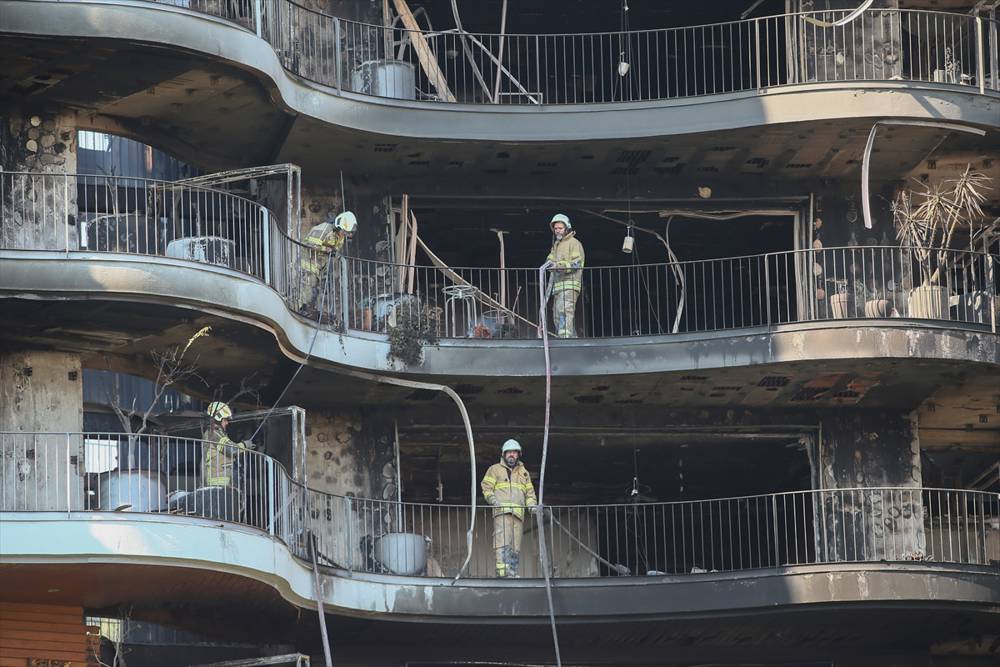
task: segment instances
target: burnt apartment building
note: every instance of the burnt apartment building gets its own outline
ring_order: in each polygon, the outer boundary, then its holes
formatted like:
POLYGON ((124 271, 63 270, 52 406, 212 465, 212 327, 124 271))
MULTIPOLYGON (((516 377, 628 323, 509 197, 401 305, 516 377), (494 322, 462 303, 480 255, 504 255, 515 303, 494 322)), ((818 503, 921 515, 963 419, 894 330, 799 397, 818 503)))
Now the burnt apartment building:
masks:
POLYGON ((353 665, 903 666, 978 667, 1000 662, 1000 7, 993 0, 475 0, 0 0, 0 666, 353 665), (509 438, 519 441, 540 509, 520 480, 493 481, 513 506, 490 508, 479 484, 509 438), (546 267, 560 213, 584 251, 563 240, 546 267), (229 405, 228 442, 210 424, 229 405))

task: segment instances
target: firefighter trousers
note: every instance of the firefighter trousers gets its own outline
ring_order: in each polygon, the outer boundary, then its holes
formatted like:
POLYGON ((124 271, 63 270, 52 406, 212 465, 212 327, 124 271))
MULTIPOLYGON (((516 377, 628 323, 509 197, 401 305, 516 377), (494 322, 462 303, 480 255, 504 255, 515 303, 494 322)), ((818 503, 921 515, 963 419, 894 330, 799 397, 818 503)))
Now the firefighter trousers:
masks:
POLYGON ((573 289, 562 289, 553 291, 552 298, 552 308, 554 324, 556 328, 558 337, 567 338, 576 338, 575 317, 576 306, 581 290, 573 289))
POLYGON ((496 560, 496 573, 498 577, 517 577, 518 573, 523 527, 523 523, 521 519, 510 513, 505 513, 494 517, 494 545, 496 560))

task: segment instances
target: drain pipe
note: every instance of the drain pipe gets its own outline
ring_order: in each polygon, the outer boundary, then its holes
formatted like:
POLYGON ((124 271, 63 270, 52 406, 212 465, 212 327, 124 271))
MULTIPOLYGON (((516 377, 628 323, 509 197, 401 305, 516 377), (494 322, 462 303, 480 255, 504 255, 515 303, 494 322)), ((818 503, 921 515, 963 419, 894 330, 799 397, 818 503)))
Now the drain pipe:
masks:
POLYGON ((540 560, 545 582, 549 616, 557 667, 561 667, 561 654, 555 618, 552 590, 549 568, 549 561, 544 528, 544 495, 551 408, 551 380, 552 370, 547 327, 546 273, 553 266, 553 262, 547 262, 539 268, 539 291, 540 301, 539 324, 541 329, 545 363, 545 406, 542 449, 537 506, 535 514, 538 534, 540 560))

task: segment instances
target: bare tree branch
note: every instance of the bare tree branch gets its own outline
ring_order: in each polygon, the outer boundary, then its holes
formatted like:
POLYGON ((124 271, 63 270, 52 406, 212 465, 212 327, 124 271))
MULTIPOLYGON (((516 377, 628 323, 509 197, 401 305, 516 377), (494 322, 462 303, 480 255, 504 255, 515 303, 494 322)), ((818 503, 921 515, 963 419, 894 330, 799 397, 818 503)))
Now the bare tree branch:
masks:
MULTIPOLYGON (((132 467, 132 447, 136 436, 145 432, 148 426, 150 418, 168 389, 177 384, 194 379, 204 381, 197 372, 198 356, 191 361, 187 361, 186 356, 194 343, 199 339, 210 335, 211 327, 204 327, 188 339, 183 346, 178 345, 165 351, 151 351, 150 357, 157 370, 156 378, 153 382, 154 390, 153 396, 145 408, 139 409, 137 397, 133 397, 130 407, 126 408, 122 403, 119 374, 113 373, 112 393, 108 397, 110 407, 118 418, 124 430, 129 436, 128 468, 132 467), (134 419, 139 419, 139 425, 137 429, 132 428, 134 419)), ((106 363, 110 372, 110 363, 106 363)))

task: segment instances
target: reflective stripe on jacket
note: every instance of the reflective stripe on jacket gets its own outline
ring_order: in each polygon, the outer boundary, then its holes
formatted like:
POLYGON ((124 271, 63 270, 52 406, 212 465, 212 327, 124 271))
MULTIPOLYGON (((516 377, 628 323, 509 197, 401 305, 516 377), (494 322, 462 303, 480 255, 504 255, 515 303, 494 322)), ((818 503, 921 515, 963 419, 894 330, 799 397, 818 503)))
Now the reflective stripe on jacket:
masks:
POLYGON ((315 250, 316 252, 302 251, 301 263, 303 270, 318 274, 323 271, 325 260, 320 259, 317 254, 321 252, 326 253, 340 252, 344 248, 345 239, 343 235, 338 233, 337 229, 332 223, 324 222, 312 227, 303 240, 303 244, 315 250))
POLYGON ((523 519, 524 513, 524 507, 530 507, 537 504, 537 500, 530 475, 524 465, 519 460, 517 464, 512 470, 503 462, 492 465, 487 471, 481 483, 481 487, 484 497, 488 503, 494 507, 493 513, 494 517, 506 514, 512 514, 519 519, 523 519))
POLYGON ((568 231, 562 239, 555 241, 547 259, 553 263, 555 276, 553 291, 560 291, 570 289, 578 291, 582 289, 582 269, 585 264, 585 254, 582 244, 575 237, 575 231, 568 231))
POLYGON ((202 462, 203 486, 229 486, 232 482, 232 471, 234 459, 237 452, 246 449, 246 445, 242 442, 236 443, 231 440, 220 425, 213 422, 203 433, 203 439, 207 442, 203 443, 202 462))

